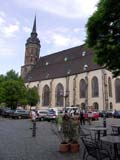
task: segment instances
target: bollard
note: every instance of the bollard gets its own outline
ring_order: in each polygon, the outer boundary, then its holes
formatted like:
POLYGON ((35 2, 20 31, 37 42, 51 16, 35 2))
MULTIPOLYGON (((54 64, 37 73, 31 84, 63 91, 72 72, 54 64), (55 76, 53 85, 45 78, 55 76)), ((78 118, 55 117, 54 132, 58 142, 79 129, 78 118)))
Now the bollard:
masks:
POLYGON ((37 121, 33 120, 33 124, 32 133, 32 137, 35 137, 36 135, 36 122, 37 121))
MULTIPOLYGON (((106 127, 106 114, 104 112, 103 117, 103 127, 107 128, 106 127)), ((105 129, 104 134, 105 137, 107 135, 107 131, 105 129)))

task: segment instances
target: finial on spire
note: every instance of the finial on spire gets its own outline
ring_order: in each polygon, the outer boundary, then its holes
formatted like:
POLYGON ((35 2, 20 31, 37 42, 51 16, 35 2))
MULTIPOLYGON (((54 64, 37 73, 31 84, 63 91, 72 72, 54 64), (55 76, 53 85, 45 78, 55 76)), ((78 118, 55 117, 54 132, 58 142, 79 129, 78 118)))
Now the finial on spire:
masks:
POLYGON ((36 13, 35 15, 33 27, 32 33, 36 33, 36 13))

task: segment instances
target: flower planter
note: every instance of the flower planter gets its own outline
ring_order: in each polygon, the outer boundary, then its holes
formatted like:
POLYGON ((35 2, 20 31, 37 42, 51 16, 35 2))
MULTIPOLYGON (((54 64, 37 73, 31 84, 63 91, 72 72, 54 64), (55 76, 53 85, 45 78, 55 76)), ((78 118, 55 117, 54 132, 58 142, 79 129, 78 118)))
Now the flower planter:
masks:
POLYGON ((77 143, 71 143, 70 146, 70 152, 74 153, 79 152, 80 145, 77 143))
POLYGON ((65 145, 65 143, 61 143, 59 147, 59 151, 62 153, 70 152, 69 151, 70 145, 66 143, 65 145))

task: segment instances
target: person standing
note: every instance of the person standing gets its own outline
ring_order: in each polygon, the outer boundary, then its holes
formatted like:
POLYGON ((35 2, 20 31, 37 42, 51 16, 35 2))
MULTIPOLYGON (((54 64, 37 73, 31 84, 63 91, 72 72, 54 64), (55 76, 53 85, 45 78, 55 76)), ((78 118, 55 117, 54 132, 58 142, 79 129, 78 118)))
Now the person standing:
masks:
POLYGON ((80 123, 81 125, 85 125, 85 120, 84 116, 83 111, 80 111, 80 123))
POLYGON ((30 116, 32 121, 36 121, 37 115, 35 111, 36 110, 32 110, 30 113, 30 116))
POLYGON ((33 127, 32 128, 32 137, 35 137, 36 135, 36 121, 37 115, 35 110, 32 110, 30 113, 30 115, 33 127))
POLYGON ((87 115, 88 113, 88 121, 89 125, 91 125, 92 117, 92 112, 90 111, 88 111, 87 115))

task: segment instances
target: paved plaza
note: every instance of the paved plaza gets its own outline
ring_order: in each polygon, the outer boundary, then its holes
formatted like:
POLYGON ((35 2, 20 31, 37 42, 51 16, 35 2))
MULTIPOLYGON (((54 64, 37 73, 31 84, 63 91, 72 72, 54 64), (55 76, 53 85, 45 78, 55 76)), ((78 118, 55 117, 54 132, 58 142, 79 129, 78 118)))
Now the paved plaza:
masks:
MULTIPOLYGON (((0 119, 0 160, 82 160, 81 156, 83 148, 83 146, 81 142, 80 144, 80 148, 81 152, 77 153, 64 153, 64 154, 59 152, 59 144, 60 142, 57 136, 52 132, 51 128, 51 124, 48 122, 37 122, 37 132, 36 137, 32 137, 32 133, 31 129, 30 129, 32 125, 30 120, 18 120, 6 119, 2 118, 4 119, 0 119)), ((108 120, 107 118, 107 122, 108 128, 111 124, 120 123, 120 119, 115 119, 109 118, 108 120)), ((92 121, 92 126, 97 125, 101 125, 102 123, 102 119, 98 120, 100 121, 92 121)), ((88 127, 90 126, 87 123, 88 127)), ((89 159, 92 160, 94 159, 89 159)))

